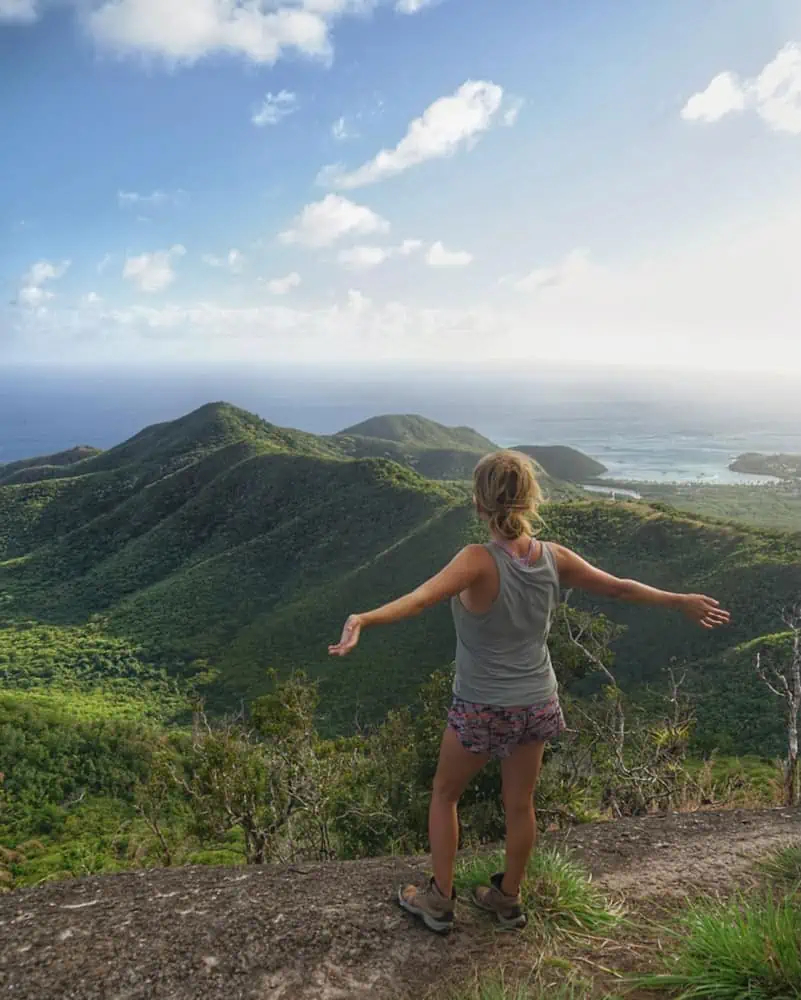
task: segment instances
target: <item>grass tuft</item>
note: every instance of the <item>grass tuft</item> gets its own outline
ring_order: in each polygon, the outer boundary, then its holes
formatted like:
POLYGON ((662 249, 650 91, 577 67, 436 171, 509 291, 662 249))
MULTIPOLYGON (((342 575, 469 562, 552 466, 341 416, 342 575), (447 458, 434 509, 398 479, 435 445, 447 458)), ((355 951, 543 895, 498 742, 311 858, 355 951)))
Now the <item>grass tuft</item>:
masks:
MULTIPOLYGON (((546 934, 562 930, 577 929, 590 934, 605 932, 622 920, 622 909, 608 900, 591 882, 589 875, 581 865, 552 849, 533 852, 520 893, 531 923, 546 934)), ((457 892, 468 895, 479 885, 488 885, 493 873, 503 870, 504 860, 502 853, 497 852, 463 861, 456 870, 455 881, 457 892)))
POLYGON ((705 902, 690 909, 682 919, 671 970, 666 974, 637 978, 636 985, 642 988, 670 990, 680 1000, 707 1000, 794 1000, 801 997, 801 909, 791 897, 777 899, 767 893, 761 896, 713 903, 705 902))
POLYGON ((757 869, 774 883, 786 886, 801 886, 801 841, 788 844, 771 852, 757 863, 757 869))
POLYGON ((512 976, 507 978, 502 968, 488 973, 477 971, 473 980, 448 994, 448 1000, 583 1000, 591 994, 591 984, 583 980, 574 981, 552 982, 542 976, 541 972, 536 972, 524 979, 512 976))

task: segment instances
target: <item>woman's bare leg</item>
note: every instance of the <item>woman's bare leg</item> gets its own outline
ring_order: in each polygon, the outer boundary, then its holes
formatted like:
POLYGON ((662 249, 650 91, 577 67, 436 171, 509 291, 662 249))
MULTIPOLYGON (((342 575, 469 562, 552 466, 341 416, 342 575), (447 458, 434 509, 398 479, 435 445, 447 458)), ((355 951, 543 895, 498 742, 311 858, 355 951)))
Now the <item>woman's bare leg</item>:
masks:
POLYGON ((535 742, 516 747, 510 756, 502 760, 502 791, 507 833, 506 844, 506 868, 501 891, 512 896, 517 895, 536 839, 536 820, 533 797, 541 769, 545 742, 535 742))
POLYGON ((434 877, 438 888, 448 898, 452 891, 455 859, 458 848, 459 833, 457 807, 458 801, 471 779, 482 769, 489 759, 489 755, 470 752, 462 746, 455 731, 449 727, 443 735, 437 771, 434 780, 429 812, 429 836, 434 877))

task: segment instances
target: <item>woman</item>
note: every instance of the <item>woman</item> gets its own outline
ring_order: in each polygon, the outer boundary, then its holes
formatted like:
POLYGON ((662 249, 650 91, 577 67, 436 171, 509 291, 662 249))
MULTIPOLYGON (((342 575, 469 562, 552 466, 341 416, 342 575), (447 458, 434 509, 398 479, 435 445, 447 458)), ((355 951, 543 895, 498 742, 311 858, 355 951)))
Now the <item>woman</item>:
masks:
POLYGON ((401 889, 398 902, 436 932, 445 933, 452 927, 454 912, 453 872, 458 843, 457 802, 471 779, 493 758, 501 759, 503 803, 507 830, 505 871, 492 877, 490 885, 476 890, 473 901, 496 916, 503 927, 523 927, 527 921, 521 905, 520 887, 536 836, 533 796, 546 744, 565 728, 547 642, 552 616, 562 589, 579 588, 600 595, 676 610, 708 629, 728 623, 730 615, 714 599, 698 594, 670 593, 602 572, 562 545, 537 541, 531 528, 542 497, 530 459, 520 453, 504 450, 486 456, 474 470, 474 500, 479 517, 488 523, 491 543, 467 545, 442 571, 409 594, 375 610, 348 617, 339 643, 328 648, 332 655, 345 656, 355 648, 364 629, 409 618, 446 599, 450 599, 457 640, 453 700, 442 742, 429 810, 429 834, 434 874, 424 890, 411 886, 401 889))

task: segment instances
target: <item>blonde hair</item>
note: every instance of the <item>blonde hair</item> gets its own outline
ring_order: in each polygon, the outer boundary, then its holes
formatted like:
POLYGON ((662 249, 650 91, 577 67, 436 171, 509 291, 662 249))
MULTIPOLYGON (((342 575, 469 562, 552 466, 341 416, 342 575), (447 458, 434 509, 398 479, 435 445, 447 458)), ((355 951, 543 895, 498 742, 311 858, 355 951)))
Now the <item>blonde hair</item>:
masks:
POLYGON ((499 537, 511 541, 527 534, 533 534, 533 520, 542 521, 537 510, 543 499, 532 461, 525 455, 516 451, 502 450, 486 456, 479 462, 474 471, 474 489, 475 501, 480 511, 488 517, 490 530, 499 537))

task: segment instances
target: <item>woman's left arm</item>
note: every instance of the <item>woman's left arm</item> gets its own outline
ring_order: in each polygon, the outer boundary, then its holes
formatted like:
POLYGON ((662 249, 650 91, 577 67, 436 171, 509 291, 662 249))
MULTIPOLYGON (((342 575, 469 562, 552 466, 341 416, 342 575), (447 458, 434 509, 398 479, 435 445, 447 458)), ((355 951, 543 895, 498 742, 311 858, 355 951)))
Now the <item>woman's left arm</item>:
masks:
POLYGON ((339 643, 329 646, 329 654, 344 656, 357 646, 362 629, 377 625, 388 624, 417 616, 428 608, 445 600, 476 584, 483 574, 488 571, 488 561, 491 557, 482 545, 468 545, 442 570, 413 591, 391 602, 369 612, 351 615, 346 622, 339 643))

